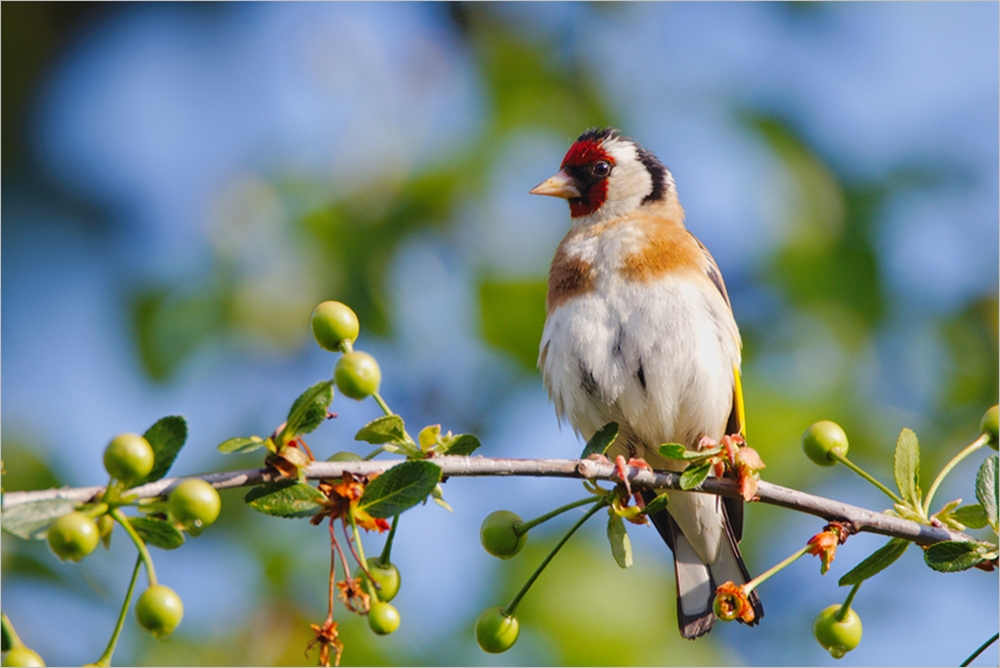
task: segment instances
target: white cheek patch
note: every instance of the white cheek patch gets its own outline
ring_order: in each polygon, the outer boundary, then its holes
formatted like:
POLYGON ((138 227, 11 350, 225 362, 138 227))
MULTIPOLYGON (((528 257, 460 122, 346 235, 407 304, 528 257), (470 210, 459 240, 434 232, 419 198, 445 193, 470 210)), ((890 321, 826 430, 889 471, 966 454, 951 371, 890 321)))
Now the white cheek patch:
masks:
POLYGON ((641 205, 643 200, 653 189, 652 177, 639 158, 635 145, 613 140, 605 144, 604 148, 614 159, 616 164, 608 183, 608 191, 605 205, 601 209, 607 208, 611 216, 623 215, 635 210, 641 205))

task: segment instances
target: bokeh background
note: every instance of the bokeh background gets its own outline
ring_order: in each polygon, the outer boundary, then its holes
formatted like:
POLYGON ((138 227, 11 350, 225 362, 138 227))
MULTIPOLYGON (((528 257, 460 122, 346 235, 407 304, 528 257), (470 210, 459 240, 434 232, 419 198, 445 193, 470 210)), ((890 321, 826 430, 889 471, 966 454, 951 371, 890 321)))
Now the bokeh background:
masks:
MULTIPOLYGON (((165 414, 185 414, 191 435, 172 472, 183 474, 259 465, 259 456, 223 457, 214 446, 233 435, 270 434, 299 392, 329 373, 335 357, 316 348, 308 333, 309 310, 322 298, 351 303, 362 319, 361 347, 381 360, 385 400, 415 428, 428 424, 480 435, 486 456, 567 457, 582 448, 569 427, 559 428, 535 367, 548 261, 569 223, 565 204, 526 193, 555 170, 571 141, 587 127, 614 124, 655 152, 673 170, 691 230, 712 250, 726 278, 743 338, 749 440, 767 461, 765 479, 876 509, 887 506, 879 493, 844 470, 813 467, 799 451, 798 436, 815 419, 835 419, 849 431, 853 459, 888 481, 895 436, 906 425, 921 437, 924 487, 949 456, 976 436, 981 413, 998 399, 998 8, 996 3, 382 4, 2 4, 2 444, 6 490, 102 483, 101 451, 115 433, 143 430, 165 414)), ((478 525, 489 511, 508 507, 527 519, 582 495, 578 481, 454 479, 445 486, 454 514, 430 504, 404 516, 393 553, 403 578, 400 631, 377 639, 359 618, 340 614, 345 664, 550 665, 834 664, 810 636, 814 614, 847 594, 835 581, 885 540, 862 534, 841 547, 829 576, 820 577, 816 559, 801 560, 760 589, 768 615, 757 629, 722 624, 698 642, 682 641, 675 630, 672 561, 652 529, 632 528, 636 566, 619 571, 596 520, 568 545, 520 606, 521 641, 499 658, 479 651, 470 627, 481 608, 506 602, 572 517, 536 529, 520 557, 500 563, 479 548, 478 525)), ((253 514, 238 491, 225 492, 222 520, 181 550, 154 554, 161 579, 182 594, 187 617, 172 641, 160 644, 127 622, 116 663, 194 665, 304 664, 310 623, 323 621, 329 549, 325 529, 253 514)), ((895 566, 863 586, 854 605, 864 621, 865 640, 841 665, 956 665, 998 626, 998 574, 931 572, 912 548, 895 566)), ((118 533, 110 551, 67 567, 40 545, 3 536, 2 605, 25 641, 53 665, 94 661, 110 635, 135 553, 118 533)), ((798 548, 823 523, 788 511, 752 505, 743 550, 757 573, 798 548)), ((359 446, 352 436, 379 408, 337 397, 336 418, 308 439, 318 458, 359 446)), ((971 498, 978 455, 957 469, 937 499, 971 498)), ((997 665, 996 645, 976 665, 997 665)))

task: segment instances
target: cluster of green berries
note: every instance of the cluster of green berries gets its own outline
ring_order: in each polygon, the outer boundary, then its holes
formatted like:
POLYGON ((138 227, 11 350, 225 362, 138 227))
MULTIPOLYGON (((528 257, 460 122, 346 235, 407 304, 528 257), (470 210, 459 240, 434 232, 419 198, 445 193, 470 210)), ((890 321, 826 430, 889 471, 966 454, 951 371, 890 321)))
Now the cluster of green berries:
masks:
MULTIPOLYGON (((48 530, 47 539, 52 550, 61 560, 80 561, 95 550, 102 537, 109 537, 115 522, 107 512, 95 519, 86 512, 77 510, 56 519, 48 530)), ((191 478, 179 484, 170 492, 166 506, 167 518, 176 526, 195 535, 216 521, 221 511, 221 500, 217 491, 206 481, 191 478)), ((145 438, 136 434, 125 433, 114 438, 105 450, 103 460, 107 472, 127 488, 143 481, 153 469, 155 458, 153 449, 145 438)), ((135 615, 141 627, 159 639, 168 638, 180 623, 183 616, 183 604, 181 598, 169 587, 157 584, 146 589, 136 602, 135 615)))
MULTIPOLYGON (((506 510, 500 510, 490 513, 484 520, 480 529, 481 544, 488 553, 501 559, 510 559, 521 551, 527 541, 527 531, 517 531, 523 520, 516 514, 506 510)), ((500 607, 491 607, 483 611, 476 620, 475 631, 477 642, 484 651, 491 653, 502 653, 511 648, 517 641, 519 634, 519 623, 516 617, 500 607)))
MULTIPOLYGON (((400 585, 400 575, 396 566, 391 563, 382 565, 377 557, 371 557, 366 560, 366 565, 368 572, 371 576, 377 596, 377 600, 370 604, 368 615, 369 625, 372 631, 379 635, 388 635, 397 630, 400 624, 400 616, 398 610, 389 603, 397 595, 400 585)), ((369 580, 360 566, 355 572, 354 577, 362 579, 362 586, 368 588, 369 580)))
MULTIPOLYGON (((359 320, 351 308, 339 301, 324 301, 313 310, 310 322, 314 338, 320 347, 329 351, 343 353, 334 370, 334 381, 337 388, 343 395, 356 400, 361 400, 378 392, 381 381, 381 372, 377 361, 368 353, 352 350, 360 331, 359 320)), ((370 583, 364 571, 359 566, 354 576, 361 579, 364 587, 376 591, 376 600, 370 604, 368 614, 369 627, 378 635, 388 635, 397 630, 400 624, 399 611, 389 603, 397 594, 400 584, 400 576, 397 567, 390 563, 382 564, 375 557, 366 559, 367 569, 374 583, 370 583)), ((337 453, 330 460, 357 459, 352 453, 337 453)))
POLYGON ((378 392, 381 381, 381 372, 377 361, 369 354, 353 350, 353 345, 359 334, 360 328, 357 316, 351 308, 341 302, 333 301, 323 301, 313 311, 311 317, 311 328, 316 342, 325 350, 343 353, 334 370, 334 381, 339 391, 349 398, 360 400, 378 392))

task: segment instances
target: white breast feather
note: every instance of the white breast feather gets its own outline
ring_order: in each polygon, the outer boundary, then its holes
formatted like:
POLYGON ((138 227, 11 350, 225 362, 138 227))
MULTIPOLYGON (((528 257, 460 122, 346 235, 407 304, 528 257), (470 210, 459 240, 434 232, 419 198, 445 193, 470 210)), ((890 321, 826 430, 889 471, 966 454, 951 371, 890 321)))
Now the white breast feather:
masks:
POLYGON ((545 383, 558 411, 586 439, 611 420, 619 421, 650 447, 672 441, 695 445, 690 440, 702 434, 721 439, 733 400, 733 366, 739 363, 739 351, 731 314, 721 296, 700 288, 697 284, 667 276, 650 283, 628 283, 616 277, 599 286, 596 292, 572 299, 556 308, 547 319, 541 345, 547 349, 542 370, 545 383), (585 374, 592 374, 598 393, 588 392, 585 374), (647 387, 643 388, 638 375, 640 363, 647 387))
MULTIPOLYGON (((740 363, 737 326, 727 305, 713 285, 701 290, 696 282, 668 276, 647 284, 626 282, 614 274, 612 279, 600 281, 595 292, 569 300, 555 309, 547 319, 542 338, 544 382, 560 418, 568 419, 574 430, 587 439, 608 422, 617 421, 623 432, 608 456, 633 454, 645 458, 654 468, 680 470, 684 466, 661 458, 655 448, 665 442, 681 442, 693 448, 702 433, 716 439, 722 438, 733 403, 734 366, 740 363), (637 437, 643 450, 632 453, 624 451, 626 434, 637 437), (640 360, 647 386, 643 388, 637 374, 640 360), (587 389, 587 373, 593 375, 592 392, 587 389)), ((705 563, 721 563, 730 552, 722 549, 725 538, 725 525, 717 497, 692 493, 670 492, 672 514, 705 563)), ((742 577, 736 570, 726 576, 731 579, 742 577)))

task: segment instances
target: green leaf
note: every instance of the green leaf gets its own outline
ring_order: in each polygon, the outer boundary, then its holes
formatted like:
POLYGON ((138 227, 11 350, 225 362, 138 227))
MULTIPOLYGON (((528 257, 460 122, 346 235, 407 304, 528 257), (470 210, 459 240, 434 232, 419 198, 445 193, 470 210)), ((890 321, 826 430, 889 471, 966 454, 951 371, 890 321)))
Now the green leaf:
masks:
POLYGON ((885 569, 897 560, 906 550, 911 542, 898 538, 892 538, 888 543, 865 559, 853 569, 839 579, 838 586, 844 586, 853 585, 868 579, 885 569))
POLYGON ((584 459, 592 455, 604 455, 614 443, 619 433, 619 425, 615 422, 610 422, 596 432, 586 445, 579 459, 584 459))
POLYGON ((326 497, 317 488, 290 479, 265 484, 251 489, 246 495, 245 500, 254 510, 269 515, 286 518, 310 517, 319 512, 326 497))
POLYGON ((226 296, 215 286, 199 286, 199 291, 185 294, 180 291, 159 288, 147 289, 136 295, 132 305, 132 322, 135 339, 144 370, 155 380, 163 381, 171 377, 180 367, 200 346, 225 329, 228 310, 225 304, 226 296))
POLYGON ((329 407, 333 399, 333 380, 325 380, 317 383, 301 394, 293 403, 289 411, 285 426, 278 441, 283 443, 297 435, 312 432, 326 419, 329 407))
POLYGON ((700 451, 688 450, 685 446, 675 443, 668 443, 660 446, 659 451, 661 455, 669 459, 689 461, 703 459, 714 456, 722 452, 722 447, 711 448, 700 451))
POLYGON ((924 560, 932 569, 942 572, 954 572, 966 570, 973 567, 984 560, 984 553, 989 551, 988 547, 975 542, 967 541, 943 541, 929 546, 924 553, 924 560))
POLYGON ((479 439, 475 436, 471 434, 461 434, 454 437, 455 440, 444 450, 444 454, 452 455, 465 456, 469 455, 481 446, 479 439))
POLYGON ((609 509, 609 517, 607 529, 607 534, 613 556, 618 566, 624 569, 632 566, 633 562, 632 549, 629 537, 622 519, 613 509, 609 509))
POLYGON ((187 435, 187 425, 185 419, 181 416, 167 416, 154 423, 143 435, 152 447, 155 456, 153 468, 147 477, 136 483, 136 486, 161 479, 166 475, 186 441, 187 435))
POLYGON ((426 460, 413 460, 404 462, 387 470, 368 484, 358 504, 358 508, 377 518, 387 518, 400 513, 425 500, 441 480, 442 472, 438 466, 426 460))
POLYGON ((129 518, 129 522, 142 539, 148 544, 164 550, 174 550, 184 544, 185 540, 183 533, 167 521, 159 519, 146 517, 129 518))
POLYGON ((221 453, 228 454, 236 453, 239 454, 252 452, 265 446, 265 441, 256 435, 249 437, 235 437, 227 440, 219 445, 218 449, 221 453))
POLYGON ((712 466, 710 462, 688 467, 680 476, 680 485, 682 490, 690 490, 699 485, 707 478, 712 466))
POLYGON ((898 438, 894 456, 894 474, 896 483, 902 499, 909 502, 915 507, 919 506, 921 494, 919 488, 919 446, 917 438, 914 432, 907 428, 903 428, 898 438))
POLYGON ((404 422, 400 416, 393 414, 380 417, 366 424, 355 436, 355 440, 367 442, 376 445, 388 443, 405 443, 406 439, 404 422))
POLYGON ((985 512, 988 522, 996 530, 998 523, 998 492, 1000 488, 998 484, 998 455, 991 455, 982 464, 977 474, 976 485, 976 495, 985 512))
POLYGON ((646 504, 644 511, 645 515, 653 515, 665 509, 668 504, 669 498, 667 493, 661 493, 650 502, 646 504))
POLYGON ((41 538, 44 531, 54 520, 75 510, 77 502, 65 499, 44 499, 4 508, 0 522, 3 530, 13 535, 26 540, 34 538, 41 538))
POLYGON ((545 305, 548 286, 546 280, 530 281, 509 281, 487 278, 480 281, 478 294, 483 337, 488 344, 512 355, 524 369, 532 371, 536 370, 539 354, 539 341, 542 335, 546 314, 545 305))
POLYGON ((958 507, 950 513, 951 517, 955 520, 969 528, 978 529, 985 527, 988 523, 988 517, 984 507, 980 504, 971 504, 958 507))
POLYGON ((687 451, 686 447, 684 445, 675 443, 669 443, 660 445, 659 451, 662 456, 669 459, 682 460, 686 459, 687 451))
POLYGON ((433 489, 431 493, 432 498, 435 503, 452 513, 454 512, 451 506, 443 499, 443 490, 441 485, 439 482, 433 489))

